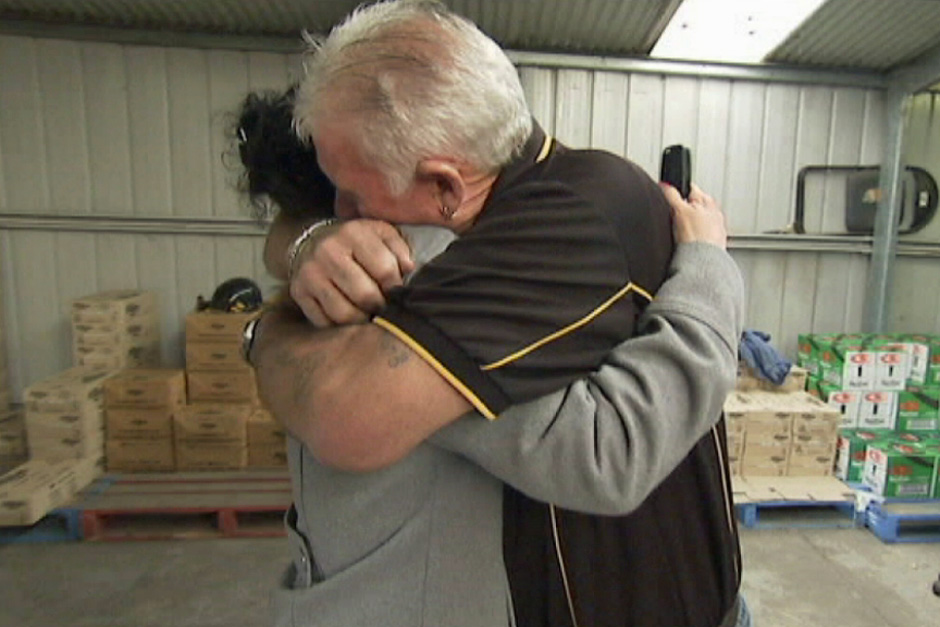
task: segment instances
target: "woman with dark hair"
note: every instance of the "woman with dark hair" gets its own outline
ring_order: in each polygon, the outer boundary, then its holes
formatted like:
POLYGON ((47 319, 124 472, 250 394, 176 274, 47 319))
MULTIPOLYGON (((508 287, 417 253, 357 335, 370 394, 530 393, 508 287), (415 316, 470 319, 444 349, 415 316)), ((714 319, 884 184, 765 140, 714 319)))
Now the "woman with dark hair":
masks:
MULTIPOLYGON (((500 538, 486 530, 498 529, 502 482, 542 501, 590 512, 621 515, 636 508, 714 424, 736 371, 736 343, 742 322, 743 285, 731 262, 718 258, 714 267, 676 267, 676 275, 666 283, 638 325, 649 335, 630 339, 614 349, 598 371, 564 390, 506 410, 495 423, 471 413, 442 429, 395 464, 375 474, 337 472, 315 458, 292 433, 287 444, 295 501, 286 521, 295 556, 283 588, 275 598, 278 624, 383 624, 395 627, 414 624, 485 625, 512 624, 506 607, 507 579, 500 538), (725 288, 686 299, 688 291, 705 280, 725 288), (673 393, 652 398, 644 391, 651 377, 673 393), (586 434, 604 435, 601 448, 580 439, 586 434), (556 472, 559 454, 565 459, 566 473, 556 472), (356 521, 354 531, 343 521, 356 521)), ((242 188, 258 207, 267 198, 278 208, 265 246, 266 264, 273 275, 288 280, 291 265, 285 257, 297 228, 332 216, 332 186, 319 169, 315 151, 295 136, 291 117, 294 89, 282 93, 250 94, 242 103, 236 135, 243 172, 242 188)), ((524 538, 506 538, 506 551, 519 550, 524 538)), ((413 247, 425 238, 403 227, 413 247)), ((703 217, 677 216, 686 227, 703 217)), ((441 229, 422 232, 437 236, 441 229)))

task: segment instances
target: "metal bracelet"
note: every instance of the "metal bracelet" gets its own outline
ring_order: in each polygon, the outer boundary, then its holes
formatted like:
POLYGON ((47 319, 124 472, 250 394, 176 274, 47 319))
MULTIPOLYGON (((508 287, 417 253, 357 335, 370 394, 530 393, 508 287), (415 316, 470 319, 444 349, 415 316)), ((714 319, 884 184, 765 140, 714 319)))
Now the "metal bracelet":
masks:
POLYGON ((288 280, 292 279, 295 272, 295 265, 300 254, 315 234, 320 230, 338 222, 338 218, 333 217, 321 220, 312 224, 305 228, 289 246, 287 250, 288 280))

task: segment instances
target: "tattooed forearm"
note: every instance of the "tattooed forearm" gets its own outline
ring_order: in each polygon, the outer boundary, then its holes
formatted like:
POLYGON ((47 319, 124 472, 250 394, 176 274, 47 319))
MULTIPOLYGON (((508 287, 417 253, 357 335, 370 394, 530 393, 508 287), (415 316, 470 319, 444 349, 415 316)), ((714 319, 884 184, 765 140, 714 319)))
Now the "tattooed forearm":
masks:
POLYGON ((382 333, 380 340, 380 346, 382 353, 386 357, 388 366, 393 369, 402 365, 410 359, 411 351, 398 340, 388 333, 382 333))

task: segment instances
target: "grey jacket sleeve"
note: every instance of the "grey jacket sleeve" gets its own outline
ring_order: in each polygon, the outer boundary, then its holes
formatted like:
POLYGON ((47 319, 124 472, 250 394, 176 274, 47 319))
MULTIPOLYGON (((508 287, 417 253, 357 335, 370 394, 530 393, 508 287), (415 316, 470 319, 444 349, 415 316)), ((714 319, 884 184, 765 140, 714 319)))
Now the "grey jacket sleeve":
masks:
POLYGON ((432 436, 435 444, 464 456, 530 497, 569 509, 601 514, 624 514, 634 510, 718 421, 726 395, 734 385, 738 360, 738 342, 743 328, 744 286, 739 270, 726 251, 704 242, 678 245, 669 276, 638 323, 640 334, 617 347, 598 371, 561 391, 506 410, 494 423, 470 413, 432 436))

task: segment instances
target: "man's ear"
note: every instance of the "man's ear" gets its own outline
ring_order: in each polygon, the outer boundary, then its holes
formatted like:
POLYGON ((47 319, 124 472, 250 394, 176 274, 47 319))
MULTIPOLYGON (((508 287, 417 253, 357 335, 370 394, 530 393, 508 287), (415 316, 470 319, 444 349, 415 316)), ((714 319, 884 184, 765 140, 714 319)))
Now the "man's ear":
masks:
POLYGON ((418 164, 416 171, 417 179, 422 183, 431 185, 432 193, 442 209, 455 213, 462 205, 465 197, 466 187, 463 177, 459 170, 452 162, 441 159, 430 158, 421 160, 418 164))

